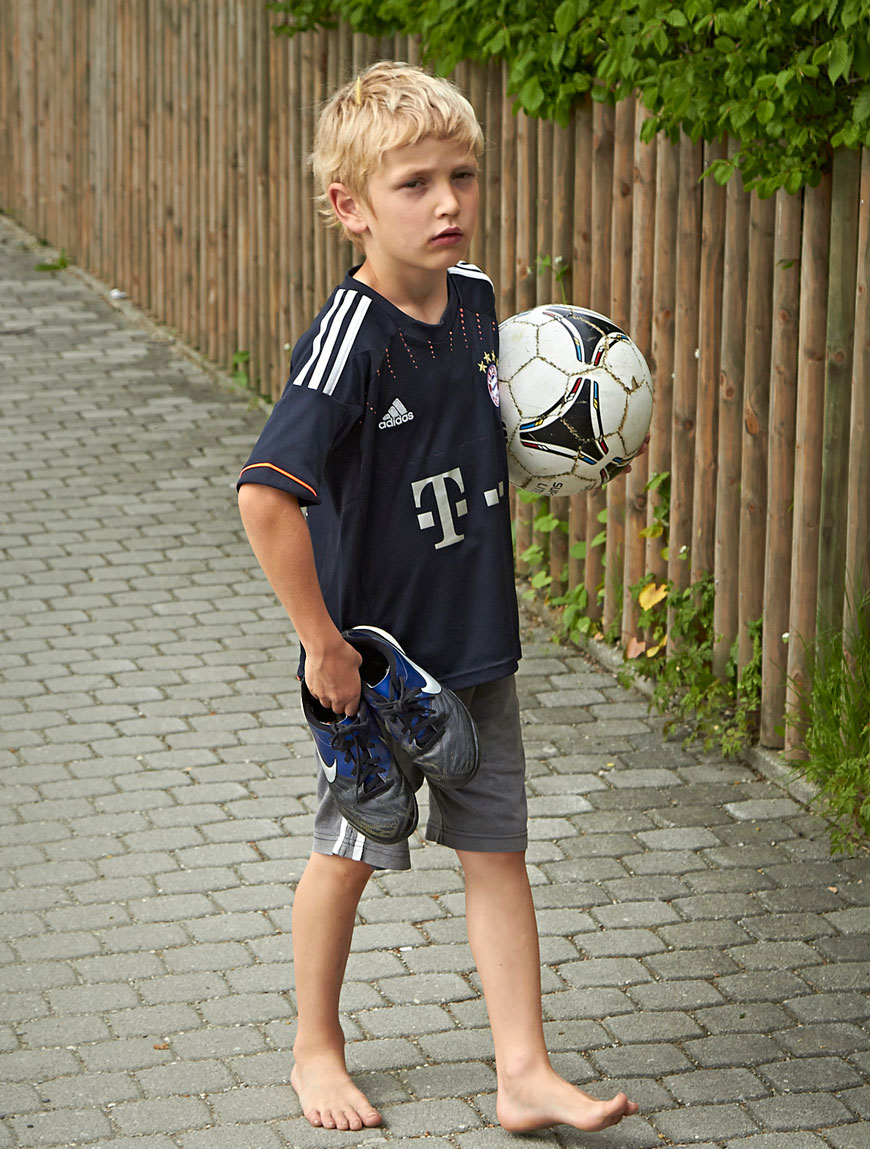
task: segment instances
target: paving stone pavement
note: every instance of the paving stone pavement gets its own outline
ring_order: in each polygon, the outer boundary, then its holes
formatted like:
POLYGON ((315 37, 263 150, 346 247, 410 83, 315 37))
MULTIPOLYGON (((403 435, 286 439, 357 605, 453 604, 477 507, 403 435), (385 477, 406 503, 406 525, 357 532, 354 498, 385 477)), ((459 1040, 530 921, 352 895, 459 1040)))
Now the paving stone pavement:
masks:
POLYGON ((0 579, 4 638, 0 658, 0 1147, 111 1146, 116 1149, 320 1149, 391 1144, 433 1149, 496 1149, 520 1145, 645 1149, 662 1144, 751 1149, 864 1149, 870 1146, 870 869, 867 858, 831 860, 823 823, 753 770, 666 740, 645 702, 580 653, 554 645, 540 622, 527 622, 521 675, 531 815, 530 869, 540 916, 546 1029, 560 1071, 602 1097, 624 1088, 641 1103, 641 1115, 593 1137, 560 1128, 532 1137, 510 1137, 495 1125, 492 1047, 464 928, 462 884, 452 852, 414 840, 414 870, 374 879, 362 903, 343 1005, 351 1065, 386 1116, 383 1129, 344 1134, 309 1129, 288 1083, 294 1022, 288 907, 309 846, 315 774, 293 680, 296 644, 244 540, 235 505, 234 478, 265 415, 219 386, 165 334, 112 307, 80 275, 39 273, 17 230, 0 220, 0 383, 4 472, 0 579))

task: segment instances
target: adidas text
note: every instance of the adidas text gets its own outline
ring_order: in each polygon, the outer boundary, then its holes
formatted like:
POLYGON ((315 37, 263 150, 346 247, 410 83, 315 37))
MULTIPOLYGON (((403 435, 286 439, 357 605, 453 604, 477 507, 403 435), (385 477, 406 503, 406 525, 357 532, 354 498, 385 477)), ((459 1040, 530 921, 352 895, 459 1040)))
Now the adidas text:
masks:
POLYGON ((385 416, 379 423, 379 429, 386 429, 395 427, 408 422, 414 419, 414 413, 406 408, 402 402, 397 398, 391 405, 385 416))

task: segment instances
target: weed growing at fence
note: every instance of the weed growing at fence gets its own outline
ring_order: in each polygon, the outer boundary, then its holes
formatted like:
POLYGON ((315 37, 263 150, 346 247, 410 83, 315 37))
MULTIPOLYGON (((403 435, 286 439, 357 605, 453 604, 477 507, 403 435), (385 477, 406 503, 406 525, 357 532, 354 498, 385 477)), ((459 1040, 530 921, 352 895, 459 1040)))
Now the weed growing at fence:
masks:
POLYGON ((788 725, 800 730, 807 757, 793 767, 819 789, 818 803, 822 813, 830 819, 832 852, 850 854, 870 841, 870 593, 868 589, 860 599, 854 612, 855 624, 851 632, 844 635, 840 627, 826 624, 820 626, 814 642, 806 645, 807 678, 803 684, 794 683, 798 701, 785 718, 788 725))
MULTIPOLYGON (((738 671, 736 640, 732 647, 725 675, 719 678, 713 671, 713 650, 717 637, 713 623, 715 590, 713 574, 704 574, 688 588, 678 589, 669 581, 658 584, 650 573, 629 590, 640 608, 638 636, 626 653, 626 668, 619 678, 627 686, 636 674, 652 681, 652 705, 667 717, 666 731, 685 725, 688 740, 701 739, 706 750, 714 747, 731 756, 750 744, 757 736, 761 690, 761 619, 749 624, 753 653, 745 667, 738 671)), ((621 611, 604 632, 599 618, 589 616, 589 589, 582 583, 570 588, 564 595, 550 599, 550 605, 561 609, 561 625, 564 636, 576 643, 591 637, 612 645, 619 642, 621 611)), ((518 491, 521 501, 541 504, 533 523, 537 539, 518 556, 530 567, 526 597, 546 596, 553 581, 547 566, 547 537, 555 530, 568 530, 568 524, 552 513, 549 503, 538 495, 518 491)), ((665 472, 651 476, 646 490, 658 492, 651 523, 639 533, 645 538, 660 538, 667 554, 669 510, 669 474, 665 472)), ((601 528, 588 543, 584 540, 572 544, 570 556, 584 560, 590 548, 606 545, 606 508, 597 515, 601 528)), ((604 593, 605 573, 595 592, 599 603, 604 593)), ((567 583, 567 570, 561 580, 567 583)))
POLYGON ((64 249, 61 249, 57 257, 52 260, 43 261, 35 265, 36 271, 49 272, 54 272, 63 270, 70 266, 72 262, 64 249))
POLYGON ((248 365, 250 361, 250 352, 246 350, 238 350, 233 354, 231 362, 232 370, 231 378, 237 385, 247 387, 249 384, 249 378, 248 365))
POLYGON ((658 711, 669 716, 665 730, 684 724, 689 729, 689 740, 701 738, 706 749, 719 748, 724 755, 734 755, 751 743, 757 735, 761 687, 762 624, 760 619, 748 625, 754 653, 741 672, 737 663, 737 640, 732 646, 724 678, 716 675, 713 669, 713 650, 717 637, 713 624, 715 589, 713 574, 704 574, 686 589, 677 589, 669 582, 658 585, 648 576, 630 590, 640 607, 639 631, 647 635, 646 646, 631 663, 633 672, 654 682, 652 699, 658 711))

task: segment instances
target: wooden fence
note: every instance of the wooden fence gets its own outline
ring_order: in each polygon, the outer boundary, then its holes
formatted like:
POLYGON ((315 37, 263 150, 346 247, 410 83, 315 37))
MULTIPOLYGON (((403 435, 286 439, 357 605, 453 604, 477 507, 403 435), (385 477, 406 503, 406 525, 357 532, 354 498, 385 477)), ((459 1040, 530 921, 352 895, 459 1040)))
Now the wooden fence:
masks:
MULTIPOLYGON (((601 492, 554 501, 551 509, 570 526, 546 536, 553 592, 586 586, 589 612, 627 640, 637 632, 638 604, 628 590, 648 572, 683 589, 705 574, 715 578, 716 669, 722 674, 735 639, 742 667, 751 656, 750 624, 763 619, 762 744, 778 746, 788 683, 804 675, 802 643, 815 634, 817 612, 849 624, 847 582, 870 588, 870 447, 866 433, 870 382, 870 152, 840 151, 829 176, 802 195, 759 200, 733 180, 724 188, 700 175, 728 145, 638 141, 644 111, 632 101, 582 106, 566 130, 513 113, 501 69, 461 66, 455 77, 478 111, 489 138, 480 222, 471 257, 494 277, 501 315, 564 297, 609 314, 632 334, 653 366, 656 401, 651 449, 627 477, 601 492), (649 476, 669 472, 669 550, 639 532, 662 517, 667 484, 648 492, 649 476), (606 515, 606 545, 592 546, 606 515), (572 543, 585 540, 586 557, 568 553, 572 543)), ((257 0, 5 0, 0 7, 0 208, 137 304, 221 366, 244 364, 253 386, 275 396, 287 375, 288 350, 351 260, 350 248, 317 222, 306 161, 318 104, 335 85, 380 56, 416 61, 416 46, 405 38, 377 42, 340 29, 289 39, 272 35, 273 16, 257 0)), ((533 508, 519 501, 515 510, 520 551, 533 539, 533 508)))

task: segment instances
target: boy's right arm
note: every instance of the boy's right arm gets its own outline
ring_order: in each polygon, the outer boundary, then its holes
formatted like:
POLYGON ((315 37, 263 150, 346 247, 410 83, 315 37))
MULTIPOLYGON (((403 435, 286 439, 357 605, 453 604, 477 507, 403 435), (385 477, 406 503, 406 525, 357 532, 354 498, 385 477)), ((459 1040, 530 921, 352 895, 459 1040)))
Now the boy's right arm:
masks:
POLYGON ((257 483, 244 483, 239 490, 239 506, 243 524, 256 558, 289 617, 305 651, 305 681, 312 695, 328 708, 339 714, 353 715, 358 711, 361 685, 359 674, 360 656, 342 637, 328 612, 319 586, 308 527, 296 497, 282 490, 257 483))

